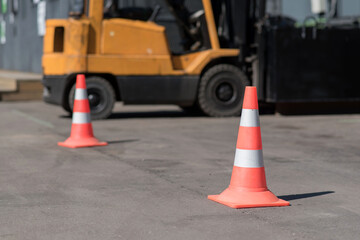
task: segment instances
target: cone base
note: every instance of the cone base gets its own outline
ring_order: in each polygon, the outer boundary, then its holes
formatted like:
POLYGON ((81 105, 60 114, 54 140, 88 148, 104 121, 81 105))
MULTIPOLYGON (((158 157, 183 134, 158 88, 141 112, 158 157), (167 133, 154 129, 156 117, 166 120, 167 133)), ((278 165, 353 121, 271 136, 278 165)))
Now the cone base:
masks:
POLYGON ((209 195, 207 199, 223 204, 232 208, 245 208, 268 207, 272 207, 289 206, 290 203, 281 199, 277 198, 272 192, 268 190, 266 191, 256 192, 240 191, 236 189, 229 187, 222 193, 218 195, 209 195))
POLYGON ((63 147, 74 148, 88 147, 101 146, 105 146, 109 144, 106 142, 101 142, 97 139, 93 137, 87 138, 73 138, 69 137, 66 141, 62 142, 58 142, 58 145, 63 147))

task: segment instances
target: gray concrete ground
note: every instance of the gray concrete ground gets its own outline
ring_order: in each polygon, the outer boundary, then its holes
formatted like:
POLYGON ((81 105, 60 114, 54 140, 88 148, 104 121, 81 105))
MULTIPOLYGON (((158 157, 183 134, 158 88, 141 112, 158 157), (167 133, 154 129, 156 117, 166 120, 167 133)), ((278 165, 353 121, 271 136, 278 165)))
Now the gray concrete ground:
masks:
POLYGON ((268 186, 275 194, 291 202, 291 207, 246 209, 235 210, 206 199, 207 195, 220 193, 229 183, 233 162, 239 119, 235 118, 220 119, 187 116, 173 106, 155 107, 122 107, 118 105, 112 119, 93 122, 95 134, 98 138, 110 142, 108 147, 73 149, 58 147, 56 142, 65 140, 69 136, 71 121, 61 108, 38 102, 22 103, 0 103, 0 239, 202 239, 358 239, 360 235, 360 173, 360 158, 359 137, 360 115, 294 116, 261 115, 264 156, 268 186))

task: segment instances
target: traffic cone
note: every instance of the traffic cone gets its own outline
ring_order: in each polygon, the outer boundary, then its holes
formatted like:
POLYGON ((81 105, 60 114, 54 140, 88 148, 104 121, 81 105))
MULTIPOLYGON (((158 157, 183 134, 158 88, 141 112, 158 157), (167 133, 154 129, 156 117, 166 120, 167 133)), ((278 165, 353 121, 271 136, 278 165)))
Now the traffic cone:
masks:
POLYGON ((208 199, 212 200, 230 207, 235 208, 269 207, 276 206, 290 206, 289 202, 277 198, 267 187, 263 160, 262 145, 259 119, 257 93, 256 87, 246 87, 238 136, 233 171, 229 187, 220 194, 218 195, 209 195, 208 199))
POLYGON ((75 97, 73 111, 72 124, 70 137, 66 141, 57 143, 60 146, 72 148, 88 147, 97 146, 104 146, 108 144, 105 142, 99 142, 99 140, 94 137, 93 132, 91 121, 90 109, 87 92, 86 85, 85 76, 82 74, 77 75, 75 97))

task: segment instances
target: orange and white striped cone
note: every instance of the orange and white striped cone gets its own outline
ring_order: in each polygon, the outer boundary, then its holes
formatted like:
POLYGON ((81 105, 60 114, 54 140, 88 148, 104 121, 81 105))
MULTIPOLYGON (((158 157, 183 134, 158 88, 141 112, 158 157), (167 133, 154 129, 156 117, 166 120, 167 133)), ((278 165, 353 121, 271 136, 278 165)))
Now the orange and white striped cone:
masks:
POLYGON ((57 143, 60 146, 72 148, 88 147, 99 146, 104 146, 108 144, 105 142, 101 142, 93 136, 93 131, 91 121, 90 109, 87 92, 86 85, 85 76, 82 74, 77 75, 76 84, 75 97, 73 111, 72 124, 70 137, 66 141, 57 143))
POLYGON ((261 134, 260 128, 258 108, 257 92, 256 87, 246 87, 238 136, 233 171, 229 187, 220 194, 218 195, 209 195, 208 199, 212 200, 230 207, 235 208, 269 207, 276 206, 290 206, 289 202, 279 199, 267 188, 263 158, 261 134))

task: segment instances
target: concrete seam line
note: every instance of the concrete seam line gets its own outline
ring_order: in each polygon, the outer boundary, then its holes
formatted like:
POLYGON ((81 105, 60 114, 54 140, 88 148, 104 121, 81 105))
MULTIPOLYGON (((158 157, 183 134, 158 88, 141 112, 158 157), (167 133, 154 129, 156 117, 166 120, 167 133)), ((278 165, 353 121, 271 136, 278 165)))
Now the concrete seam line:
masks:
POLYGON ((36 123, 50 128, 54 128, 54 125, 49 122, 39 119, 28 114, 17 110, 14 110, 11 112, 17 115, 21 116, 36 123))

